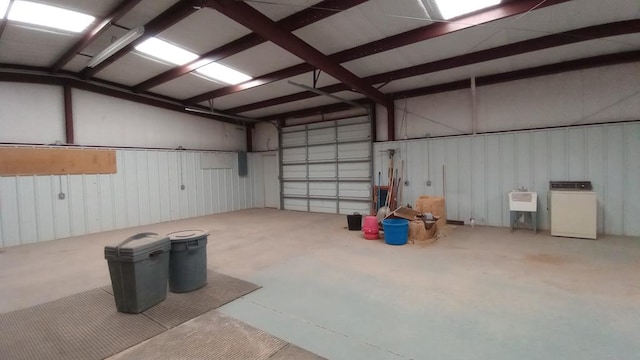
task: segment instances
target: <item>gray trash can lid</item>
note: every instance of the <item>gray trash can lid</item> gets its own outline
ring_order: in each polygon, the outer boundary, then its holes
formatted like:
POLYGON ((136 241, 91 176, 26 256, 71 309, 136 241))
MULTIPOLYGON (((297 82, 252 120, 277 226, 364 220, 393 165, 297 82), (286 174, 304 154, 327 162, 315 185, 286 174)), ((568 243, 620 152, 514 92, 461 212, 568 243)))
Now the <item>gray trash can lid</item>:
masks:
POLYGON ((145 255, 148 253, 158 250, 167 250, 170 243, 168 237, 164 237, 154 233, 147 232, 145 233, 139 233, 128 238, 119 244, 114 246, 105 246, 105 257, 134 258, 140 255, 145 255))
POLYGON ((179 241, 185 241, 202 238, 202 237, 206 237, 210 234, 207 231, 195 229, 191 229, 189 230, 182 230, 169 233, 167 235, 172 242, 179 241))

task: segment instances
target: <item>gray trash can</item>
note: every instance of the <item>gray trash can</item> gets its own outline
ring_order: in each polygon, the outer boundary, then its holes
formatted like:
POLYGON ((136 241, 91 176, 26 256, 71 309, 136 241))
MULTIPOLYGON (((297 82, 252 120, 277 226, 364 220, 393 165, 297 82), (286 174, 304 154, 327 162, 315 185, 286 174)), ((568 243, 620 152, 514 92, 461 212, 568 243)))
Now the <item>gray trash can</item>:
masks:
POLYGON ((201 288, 207 284, 207 258, 206 249, 208 233, 202 230, 183 230, 167 234, 171 241, 170 267, 169 274, 169 288, 171 292, 178 293, 189 292, 201 288))
POLYGON ((154 233, 139 233, 114 246, 106 246, 104 250, 108 264, 117 311, 125 313, 139 313, 165 300, 167 293, 167 282, 169 269, 170 241, 168 237, 162 237, 154 233))

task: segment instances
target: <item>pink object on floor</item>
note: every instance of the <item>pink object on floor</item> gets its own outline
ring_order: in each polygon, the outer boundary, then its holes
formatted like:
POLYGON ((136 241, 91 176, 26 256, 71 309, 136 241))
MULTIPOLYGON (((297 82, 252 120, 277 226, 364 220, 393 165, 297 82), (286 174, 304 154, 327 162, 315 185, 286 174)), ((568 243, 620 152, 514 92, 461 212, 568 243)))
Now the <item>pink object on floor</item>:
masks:
POLYGON ((363 229, 364 238, 368 240, 374 240, 379 239, 379 233, 378 222, 376 216, 366 216, 363 225, 362 229, 363 229))

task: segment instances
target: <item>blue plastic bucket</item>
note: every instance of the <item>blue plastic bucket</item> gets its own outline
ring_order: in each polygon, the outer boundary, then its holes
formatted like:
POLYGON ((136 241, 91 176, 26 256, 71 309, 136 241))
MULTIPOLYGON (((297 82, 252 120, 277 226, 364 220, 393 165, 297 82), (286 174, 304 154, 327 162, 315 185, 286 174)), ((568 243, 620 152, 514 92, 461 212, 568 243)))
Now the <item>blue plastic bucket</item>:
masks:
POLYGON ((384 233, 384 238, 386 243, 392 245, 403 245, 407 243, 408 239, 409 221, 405 219, 386 219, 382 221, 384 233))

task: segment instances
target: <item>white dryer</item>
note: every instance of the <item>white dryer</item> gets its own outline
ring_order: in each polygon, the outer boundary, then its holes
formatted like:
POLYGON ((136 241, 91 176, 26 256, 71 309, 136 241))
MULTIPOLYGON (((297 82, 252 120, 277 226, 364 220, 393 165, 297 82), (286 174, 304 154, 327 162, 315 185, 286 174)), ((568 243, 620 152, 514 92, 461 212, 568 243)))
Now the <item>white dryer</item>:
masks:
POLYGON ((549 200, 550 222, 551 236, 573 237, 577 238, 596 239, 597 225, 597 198, 596 194, 592 189, 591 182, 571 182, 565 181, 559 182, 553 181, 550 183, 549 200))

